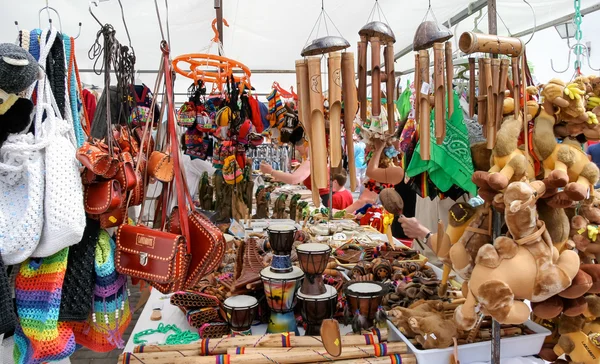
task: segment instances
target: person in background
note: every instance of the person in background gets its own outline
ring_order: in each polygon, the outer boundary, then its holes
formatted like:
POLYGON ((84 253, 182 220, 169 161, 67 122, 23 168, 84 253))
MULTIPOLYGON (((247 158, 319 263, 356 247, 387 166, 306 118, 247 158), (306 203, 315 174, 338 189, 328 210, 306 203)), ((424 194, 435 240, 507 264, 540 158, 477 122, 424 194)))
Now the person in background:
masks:
MULTIPOLYGON (((310 161, 308 158, 309 147, 307 142, 302 138, 295 146, 296 150, 300 155, 304 161, 291 173, 288 173, 273 169, 271 165, 263 162, 260 166, 260 170, 262 173, 271 175, 275 181, 281 182, 287 184, 294 185, 302 183, 310 190, 312 190, 310 174, 311 174, 310 165, 310 161)), ((318 191, 324 206, 329 206, 329 188, 323 188, 318 191)))
MULTIPOLYGON (((595 163, 600 169, 600 143, 590 145, 587 149, 587 153, 591 158, 592 162, 595 163)), ((599 188, 600 186, 600 182, 596 184, 595 188, 599 188)))
POLYGON ((336 174, 333 177, 333 182, 332 187, 333 191, 332 204, 332 208, 338 210, 342 210, 354 203, 353 202, 353 197, 351 193, 345 187, 347 179, 346 171, 342 171, 342 173, 336 174))
POLYGON ((364 179, 365 179, 367 166, 366 159, 366 145, 360 136, 355 135, 354 147, 355 161, 356 173, 356 177, 358 182, 358 186, 361 186, 364 179))

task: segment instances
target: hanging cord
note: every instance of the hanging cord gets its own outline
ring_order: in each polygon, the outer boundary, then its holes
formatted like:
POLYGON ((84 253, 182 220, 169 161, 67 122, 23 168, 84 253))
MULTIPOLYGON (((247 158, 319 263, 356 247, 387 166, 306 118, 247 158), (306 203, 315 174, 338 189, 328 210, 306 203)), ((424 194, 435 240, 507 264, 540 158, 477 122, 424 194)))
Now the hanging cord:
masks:
POLYGON ((162 26, 162 21, 160 15, 160 13, 157 0, 154 0, 155 7, 159 25, 159 27, 161 35, 163 41, 168 41, 169 46, 171 44, 170 39, 169 18, 169 13, 168 2, 169 1, 165 0, 166 12, 166 20, 167 36, 165 39, 165 33, 162 26))

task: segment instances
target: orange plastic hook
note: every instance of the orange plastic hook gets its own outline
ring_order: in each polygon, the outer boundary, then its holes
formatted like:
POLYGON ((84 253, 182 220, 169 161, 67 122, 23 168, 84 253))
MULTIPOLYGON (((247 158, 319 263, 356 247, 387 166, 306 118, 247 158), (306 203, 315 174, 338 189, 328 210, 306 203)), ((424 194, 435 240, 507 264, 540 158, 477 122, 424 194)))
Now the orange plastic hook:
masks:
MULTIPOLYGON (((219 38, 220 34, 216 26, 217 21, 216 17, 212 22, 212 28, 213 30, 215 35, 212 41, 217 42, 219 42, 219 38)), ((224 25, 228 27, 229 27, 229 25, 226 19, 223 18, 222 20, 224 25)))

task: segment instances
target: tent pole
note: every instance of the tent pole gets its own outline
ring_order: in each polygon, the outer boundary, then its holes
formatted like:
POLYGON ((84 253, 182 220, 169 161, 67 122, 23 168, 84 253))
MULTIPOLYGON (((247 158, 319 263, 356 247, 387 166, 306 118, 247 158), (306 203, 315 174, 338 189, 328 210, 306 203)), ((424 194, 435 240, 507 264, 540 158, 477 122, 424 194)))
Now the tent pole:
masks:
MULTIPOLYGON (((217 25, 217 29, 219 33, 219 40, 223 46, 223 0, 214 0, 214 8, 216 11, 217 25)), ((221 55, 220 50, 219 51, 219 55, 221 55)))
MULTIPOLYGON (((491 358, 491 364, 500 364, 501 326, 499 322, 493 319, 492 324, 492 335, 491 358)), ((497 15, 496 0, 487 0, 488 16, 488 33, 495 35, 497 34, 497 15)), ((502 216, 494 207, 493 209, 493 235, 494 239, 501 234, 502 216)), ((497 58, 499 56, 491 54, 491 57, 497 58)))

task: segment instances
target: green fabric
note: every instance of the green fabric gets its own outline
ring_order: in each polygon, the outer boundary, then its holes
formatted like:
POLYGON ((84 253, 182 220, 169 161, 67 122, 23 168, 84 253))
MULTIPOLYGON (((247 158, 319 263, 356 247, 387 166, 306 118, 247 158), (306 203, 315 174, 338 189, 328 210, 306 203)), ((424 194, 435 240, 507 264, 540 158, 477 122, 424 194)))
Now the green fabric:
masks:
POLYGON ((477 187, 471 180, 474 170, 472 161, 467 129, 464 123, 463 111, 460 105, 459 96, 454 92, 454 112, 450 118, 447 118, 446 127, 446 136, 442 145, 435 144, 435 132, 434 113, 432 109, 430 122, 431 146, 431 161, 422 161, 420 154, 420 142, 418 142, 406 173, 410 178, 427 171, 431 180, 438 188, 442 192, 446 192, 454 185, 458 186, 472 195, 476 195, 477 187))
POLYGON ((411 105, 410 98, 411 96, 410 81, 407 80, 407 85, 405 89, 400 96, 396 102, 396 107, 400 115, 400 120, 404 120, 407 117, 411 110, 411 105))

